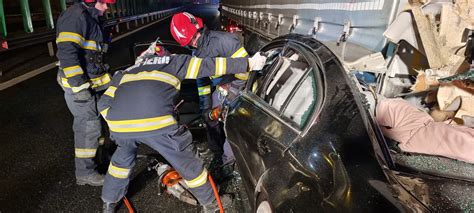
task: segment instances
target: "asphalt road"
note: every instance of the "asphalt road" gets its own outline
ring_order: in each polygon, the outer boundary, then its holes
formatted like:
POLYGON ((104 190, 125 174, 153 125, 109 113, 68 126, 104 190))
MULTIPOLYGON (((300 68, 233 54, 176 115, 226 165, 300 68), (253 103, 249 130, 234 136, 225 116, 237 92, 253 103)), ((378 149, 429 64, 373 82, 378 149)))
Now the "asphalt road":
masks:
MULTIPOLYGON (((0 92, 0 212, 96 212, 101 210, 102 202, 100 198, 101 187, 79 186, 75 184, 74 169, 74 151, 72 125, 72 116, 66 106, 63 96, 63 92, 56 82, 56 70, 51 70, 0 92)), ((133 175, 128 196, 134 206, 138 211, 151 212, 198 212, 200 208, 182 203, 170 195, 158 196, 158 181, 155 173, 146 171, 147 159, 138 159, 133 175)), ((114 67, 122 66, 132 62, 130 55, 130 48, 133 43, 152 40, 158 36, 164 39, 170 39, 169 26, 169 19, 157 24, 114 43, 110 49, 109 63, 114 67)), ((206 24, 212 29, 216 29, 218 25, 218 12, 216 6, 203 5, 198 8, 190 8, 190 11, 203 17, 206 24)), ((143 145, 138 152, 143 155, 157 154, 143 145)), ((191 112, 197 107, 196 103, 188 103, 187 108, 191 112)), ((121 211, 125 211, 123 206, 121 211)))

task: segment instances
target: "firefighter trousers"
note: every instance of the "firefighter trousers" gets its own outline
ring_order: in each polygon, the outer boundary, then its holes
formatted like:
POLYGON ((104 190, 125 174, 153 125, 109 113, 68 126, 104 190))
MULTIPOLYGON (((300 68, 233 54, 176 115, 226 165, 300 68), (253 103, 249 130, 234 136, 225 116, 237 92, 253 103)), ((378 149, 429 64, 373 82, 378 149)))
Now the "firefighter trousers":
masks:
POLYGON ((118 146, 111 160, 102 191, 102 200, 105 202, 117 203, 125 196, 130 179, 130 174, 135 164, 136 157, 139 144, 145 144, 161 154, 184 179, 190 190, 202 205, 208 204, 215 200, 213 193, 212 188, 208 180, 208 175, 207 171, 203 166, 202 161, 198 158, 196 149, 193 143, 191 133, 185 127, 181 126, 171 131, 158 135, 146 136, 138 138, 121 138, 113 137, 118 146))
POLYGON ((64 96, 68 107, 73 116, 73 127, 75 147, 75 173, 76 177, 89 175, 95 172, 96 166, 93 159, 95 157, 98 145, 98 141, 101 134, 101 125, 100 116, 97 109, 97 105, 96 97, 93 95, 89 101, 75 102, 73 92, 66 90, 64 96))
MULTIPOLYGON (((226 138, 224 128, 222 122, 216 121, 211 121, 206 123, 208 128, 209 148, 215 153, 222 154, 222 164, 226 164, 234 161, 235 159, 229 143, 226 138)), ((223 107, 224 105, 225 97, 221 95, 217 89, 212 94, 212 108, 219 107, 223 107)))
MULTIPOLYGON (((223 151, 223 146, 225 142, 226 139, 222 124, 218 121, 210 121, 206 119, 204 119, 206 124, 207 135, 208 141, 208 146, 211 151, 216 154, 221 155, 222 155, 223 151)), ((206 114, 202 116, 209 116, 206 114)))

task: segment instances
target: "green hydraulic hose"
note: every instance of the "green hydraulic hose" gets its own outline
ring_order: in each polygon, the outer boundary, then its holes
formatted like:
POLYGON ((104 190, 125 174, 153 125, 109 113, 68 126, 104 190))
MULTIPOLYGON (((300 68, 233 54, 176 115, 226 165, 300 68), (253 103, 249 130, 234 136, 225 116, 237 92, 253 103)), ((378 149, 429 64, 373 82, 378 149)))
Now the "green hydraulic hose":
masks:
POLYGON ((51 9, 50 0, 42 0, 43 4, 43 7, 45 15, 46 23, 48 28, 50 29, 54 29, 54 24, 53 17, 51 9))
POLYGON ((0 0, 0 32, 1 32, 0 36, 4 38, 6 38, 7 34, 6 23, 4 10, 3 5, 3 0, 0 0))
POLYGON ((24 28, 25 32, 30 33, 34 32, 33 31, 33 27, 31 15, 29 4, 28 0, 20 0, 21 9, 23 20, 24 28))

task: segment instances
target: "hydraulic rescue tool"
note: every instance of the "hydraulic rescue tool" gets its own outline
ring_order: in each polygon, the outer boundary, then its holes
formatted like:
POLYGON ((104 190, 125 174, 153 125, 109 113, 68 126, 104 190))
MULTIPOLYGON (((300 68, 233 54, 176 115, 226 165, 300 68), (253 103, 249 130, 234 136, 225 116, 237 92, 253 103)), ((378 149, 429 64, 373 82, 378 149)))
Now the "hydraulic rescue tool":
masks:
POLYGON ((188 188, 180 174, 170 166, 155 159, 153 159, 150 164, 148 168, 149 171, 155 170, 159 178, 159 190, 158 194, 161 195, 166 192, 172 195, 182 201, 192 205, 197 205, 198 203, 197 201, 189 191, 188 188))

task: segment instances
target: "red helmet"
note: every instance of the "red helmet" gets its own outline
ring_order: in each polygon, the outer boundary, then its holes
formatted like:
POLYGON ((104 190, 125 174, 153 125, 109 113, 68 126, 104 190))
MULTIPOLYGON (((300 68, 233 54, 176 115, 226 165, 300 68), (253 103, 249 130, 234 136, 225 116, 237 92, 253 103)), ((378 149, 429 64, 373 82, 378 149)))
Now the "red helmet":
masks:
POLYGON ((178 13, 174 15, 173 15, 170 26, 170 30, 173 37, 181 46, 185 46, 189 44, 199 29, 203 28, 203 22, 201 18, 193 16, 192 14, 185 12, 181 12, 183 13, 178 13))
POLYGON ((116 2, 116 0, 84 0, 85 3, 93 3, 97 1, 101 2, 102 3, 115 4, 116 2))

